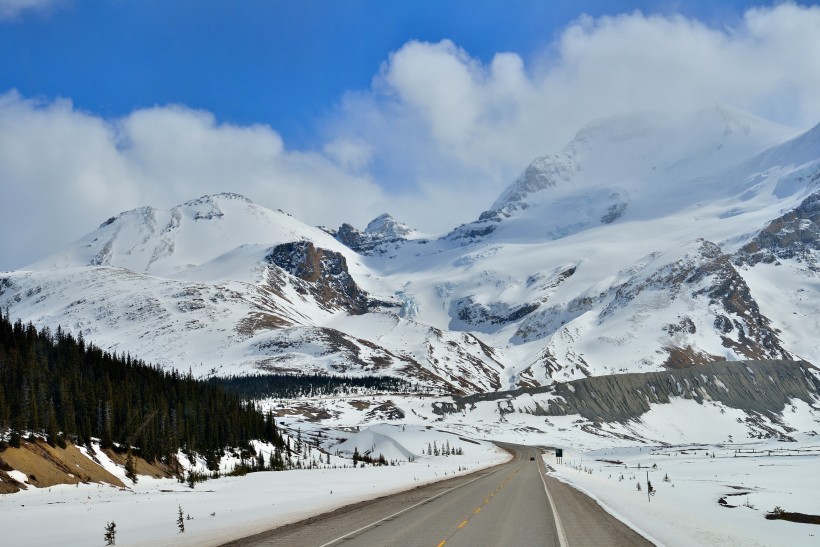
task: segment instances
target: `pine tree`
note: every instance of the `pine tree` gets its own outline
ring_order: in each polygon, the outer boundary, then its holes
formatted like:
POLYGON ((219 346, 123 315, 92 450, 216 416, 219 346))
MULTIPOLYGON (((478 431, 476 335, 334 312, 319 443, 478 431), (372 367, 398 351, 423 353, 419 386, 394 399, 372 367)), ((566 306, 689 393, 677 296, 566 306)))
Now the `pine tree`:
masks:
POLYGON ((136 484, 138 479, 136 471, 136 465, 135 461, 133 457, 131 448, 129 446, 125 463, 125 471, 126 477, 136 484))
POLYGON ((183 510, 182 509, 180 504, 178 507, 178 513, 177 524, 179 531, 179 533, 184 533, 185 531, 185 526, 184 522, 185 522, 183 510))
POLYGON ((116 531, 116 525, 114 521, 106 524, 105 529, 104 538, 106 546, 111 546, 116 545, 115 541, 116 531))
POLYGON ((33 389, 30 390, 29 405, 29 413, 30 419, 29 424, 29 428, 31 432, 32 439, 33 441, 34 432, 38 429, 39 423, 39 414, 38 407, 35 394, 33 389))

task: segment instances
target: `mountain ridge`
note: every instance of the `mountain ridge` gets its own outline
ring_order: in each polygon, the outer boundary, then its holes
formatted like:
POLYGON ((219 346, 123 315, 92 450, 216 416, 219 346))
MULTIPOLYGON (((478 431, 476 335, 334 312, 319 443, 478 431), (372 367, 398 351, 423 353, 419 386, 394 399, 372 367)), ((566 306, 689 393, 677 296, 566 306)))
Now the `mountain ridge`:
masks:
POLYGON ((112 348, 127 348, 166 366, 194 366, 198 375, 252 373, 257 370, 316 373, 396 374, 457 392, 494 390, 620 372, 660 370, 726 359, 820 359, 820 343, 804 340, 817 325, 816 264, 820 235, 816 203, 820 170, 819 127, 784 139, 785 129, 723 106, 689 115, 636 114, 589 124, 562 152, 536 158, 480 218, 432 240, 383 213, 361 231, 345 223, 337 230, 309 226, 284 213, 271 211, 233 193, 204 196, 165 211, 146 206, 116 215, 66 249, 23 270, 0 275, 0 304, 29 321, 78 331, 112 348), (794 321, 789 305, 800 310, 805 324, 794 321))

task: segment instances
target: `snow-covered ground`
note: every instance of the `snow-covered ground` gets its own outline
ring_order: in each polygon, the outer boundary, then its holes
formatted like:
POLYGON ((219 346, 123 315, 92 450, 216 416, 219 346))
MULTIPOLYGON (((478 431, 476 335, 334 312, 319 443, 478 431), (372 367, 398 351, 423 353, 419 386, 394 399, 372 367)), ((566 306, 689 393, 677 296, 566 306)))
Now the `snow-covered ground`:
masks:
POLYGON ((795 443, 784 443, 770 440, 739 444, 657 446, 630 447, 600 450, 583 453, 565 449, 562 465, 557 462, 553 451, 544 456, 545 462, 556 470, 555 476, 597 499, 611 513, 661 544, 672 546, 795 546, 820 544, 820 529, 817 525, 765 519, 765 514, 779 506, 785 511, 819 515, 820 511, 820 476, 817 471, 820 460, 820 441, 814 436, 805 436, 795 443), (656 492, 651 498, 647 496, 647 475, 656 492))
MULTIPOLYGON (((0 495, 0 527, 3 531, 3 544, 26 546, 79 546, 104 545, 104 528, 108 522, 116 522, 116 545, 186 545, 197 546, 216 545, 363 500, 371 499, 449 477, 474 471, 505 461, 510 456, 490 443, 465 441, 454 435, 423 426, 403 426, 381 425, 348 434, 347 442, 339 448, 340 454, 357 447, 361 453, 372 450, 374 457, 383 454, 387 460, 398 460, 400 465, 357 467, 339 468, 252 473, 242 477, 229 477, 197 483, 193 489, 172 479, 158 480, 142 476, 134 486, 125 478, 123 470, 98 453, 105 467, 121 478, 131 489, 125 490, 106 485, 85 484, 37 489, 33 487, 15 494, 0 495), (463 455, 426 455, 428 444, 440 446, 462 447, 463 455), (180 506, 185 516, 184 533, 180 533, 177 521, 180 506), (408 462, 408 454, 415 460, 408 462)), ((331 465, 342 465, 342 458, 333 455, 331 465)))
MULTIPOLYGON (((362 394, 291 401, 267 400, 262 407, 274 409, 294 448, 297 438, 308 446, 300 465, 320 465, 319 469, 251 473, 243 477, 227 477, 196 484, 194 490, 172 479, 157 480, 142 476, 135 486, 125 479, 124 471, 98 454, 106 468, 130 485, 128 491, 97 484, 36 489, 0 496, 0 521, 6 541, 16 545, 103 545, 104 526, 113 520, 117 526, 117 545, 214 545, 346 505, 498 464, 509 457, 485 439, 565 449, 563 464, 558 464, 550 450, 545 457, 556 476, 598 499, 609 511, 661 544, 672 546, 713 545, 818 545, 820 529, 815 525, 765 520, 765 514, 778 506, 787 511, 819 515, 820 465, 820 409, 796 399, 782 412, 783 423, 745 422, 743 413, 716 403, 703 404, 683 399, 655 406, 640 419, 624 424, 604 424, 597 430, 579 416, 545 417, 528 413, 535 399, 527 394, 512 401, 513 411, 499 415, 499 401, 481 402, 461 413, 438 415, 433 404, 450 398, 362 394), (351 468, 353 451, 398 465, 351 468), (794 443, 757 438, 767 430, 776 436, 787 428, 794 443), (464 455, 429 455, 432 448, 462 450, 464 455), (180 533, 176 523, 180 506, 185 516, 185 533, 180 533), (646 495, 646 473, 657 492, 649 501, 646 495), (721 497, 734 508, 720 506, 721 497)), ((225 458, 222 471, 230 471, 238 459, 225 458)), ((267 462, 271 447, 256 446, 267 462)))

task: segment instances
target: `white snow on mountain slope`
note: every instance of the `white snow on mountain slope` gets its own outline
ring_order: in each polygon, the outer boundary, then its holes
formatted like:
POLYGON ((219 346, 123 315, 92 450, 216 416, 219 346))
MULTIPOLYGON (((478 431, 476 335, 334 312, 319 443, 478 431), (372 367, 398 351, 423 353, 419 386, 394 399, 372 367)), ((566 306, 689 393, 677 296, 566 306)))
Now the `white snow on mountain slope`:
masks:
POLYGON ((454 232, 451 237, 462 239, 472 230, 492 229, 496 240, 521 240, 535 236, 537 240, 556 239, 603 224, 609 224, 623 218, 652 219, 681 212, 698 204, 729 197, 734 186, 725 179, 742 177, 745 173, 731 170, 734 166, 795 135, 796 131, 723 106, 692 113, 643 113, 620 116, 592 123, 580 130, 572 142, 559 153, 537 158, 501 195, 479 221, 454 232))
POLYGON ((79 333, 99 346, 120 353, 126 352, 169 368, 193 368, 198 376, 231 362, 232 373, 240 373, 243 362, 263 358, 265 353, 256 354, 254 321, 275 323, 279 326, 310 323, 322 312, 317 306, 298 306, 299 294, 288 284, 282 290, 291 299, 274 299, 266 287, 238 282, 213 284, 161 279, 138 274, 122 268, 95 267, 39 272, 22 272, 6 278, 3 290, 7 292, 26 289, 24 294, 30 295, 17 310, 22 314, 38 317, 38 324, 62 327, 70 332, 79 333))
POLYGON ((305 224, 282 211, 272 211, 236 194, 224 193, 195 199, 168 210, 144 207, 125 212, 109 219, 96 230, 57 254, 23 268, 32 271, 84 266, 111 266, 158 277, 181 278, 193 281, 238 280, 255 282, 254 271, 243 271, 242 266, 258 248, 245 249, 249 246, 267 246, 305 240, 314 242, 318 246, 343 254, 352 270, 358 267, 357 255, 319 229, 305 224))
POLYGON ((785 346, 796 355, 816 364, 820 361, 820 337, 810 333, 820 333, 820 316, 817 296, 820 292, 820 277, 817 272, 807 269, 803 263, 791 261, 782 265, 762 264, 742 271, 744 277, 761 308, 768 310, 775 309, 780 313, 771 314, 785 346))
MULTIPOLYGON (((539 382, 550 381, 552 360, 572 369, 563 373, 573 377, 583 370, 593 374, 659 366, 669 357, 666 346, 693 347, 714 356, 737 357, 736 349, 727 348, 712 326, 720 311, 707 298, 680 300, 687 295, 671 284, 643 294, 625 311, 607 318, 603 314, 621 286, 636 276, 650 278, 680 260, 680 251, 695 248, 704 240, 718 244, 723 253, 733 253, 771 220, 800 203, 817 185, 817 162, 810 153, 816 129, 782 142, 792 131, 722 107, 686 118, 643 115, 607 120, 584 129, 563 154, 538 159, 507 190, 482 218, 429 245, 408 245, 390 256, 369 258, 366 263, 402 284, 401 297, 413 302, 414 318, 438 327, 471 331, 502 351, 512 377, 533 366, 529 374, 539 382), (661 330, 682 321, 695 325, 695 332, 661 330), (786 195, 782 190, 787 183, 797 188, 786 195), (621 180, 616 192, 605 186, 621 180)), ((773 300, 764 310, 779 328, 780 318, 792 312, 773 300)), ((817 360, 817 352, 793 351, 797 356, 817 360)), ((807 307, 820 308, 815 299, 807 307)))
MULTIPOLYGON (((231 194, 203 197, 167 211, 144 208, 120 214, 64 251, 0 280, 0 302, 14 316, 43 325, 79 330, 99 344, 171 366, 228 374, 261 368, 271 370, 408 374, 467 390, 486 390, 615 372, 649 370, 718 358, 798 357, 820 363, 810 322, 795 320, 794 311, 812 317, 820 312, 815 266, 820 243, 812 239, 778 266, 755 262, 743 265, 735 258, 765 227, 820 190, 820 126, 800 134, 724 106, 688 114, 642 113, 588 124, 561 153, 537 158, 482 217, 437 240, 413 239, 415 232, 385 214, 375 219, 364 232, 345 225, 337 232, 315 228, 231 194), (133 302, 159 301, 137 320, 129 320, 133 302), (206 295, 186 298, 187 290, 206 295)), ((818 220, 810 215, 802 219, 808 228, 818 220)))
POLYGON ((489 346, 472 333, 443 330, 402 318, 392 312, 382 313, 372 313, 356 316, 336 316, 324 325, 345 332, 358 339, 366 339, 390 350, 395 354, 423 364, 425 371, 442 378, 453 378, 452 383, 468 392, 496 390, 507 384, 503 372, 508 368, 502 353, 489 346))

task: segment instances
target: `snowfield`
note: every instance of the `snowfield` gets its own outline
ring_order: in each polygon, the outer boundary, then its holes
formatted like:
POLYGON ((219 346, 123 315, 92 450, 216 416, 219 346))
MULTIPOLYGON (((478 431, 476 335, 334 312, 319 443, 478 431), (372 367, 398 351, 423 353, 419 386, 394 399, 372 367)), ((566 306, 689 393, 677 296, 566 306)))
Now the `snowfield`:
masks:
POLYGON ((820 515, 820 476, 817 471, 820 460, 820 439, 808 435, 796 443, 784 443, 770 440, 752 443, 705 445, 648 446, 598 450, 582 453, 572 450, 564 451, 563 464, 558 464, 553 452, 544 455, 545 462, 556 470, 554 476, 595 498, 608 511, 657 543, 672 546, 806 546, 820 544, 820 530, 817 525, 765 519, 765 513, 781 506, 784 511, 820 515), (656 493, 647 498, 647 475, 656 493))

